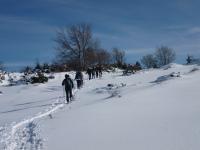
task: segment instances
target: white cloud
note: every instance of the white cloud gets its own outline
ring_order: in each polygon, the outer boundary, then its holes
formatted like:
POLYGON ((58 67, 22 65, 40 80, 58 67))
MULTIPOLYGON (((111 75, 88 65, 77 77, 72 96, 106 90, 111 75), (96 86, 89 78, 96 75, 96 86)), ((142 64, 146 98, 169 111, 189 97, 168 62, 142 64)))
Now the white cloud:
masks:
POLYGON ((200 27, 192 27, 194 28, 190 28, 188 31, 188 33, 193 34, 195 34, 200 33, 200 27))
POLYGON ((0 29, 7 29, 13 31, 11 30, 21 31, 19 32, 36 33, 49 33, 56 30, 56 27, 48 25, 49 24, 41 23, 43 22, 33 20, 18 16, 2 15, 0 15, 0 29))
POLYGON ((142 55, 152 53, 154 52, 155 48, 130 48, 132 49, 127 49, 126 52, 127 55, 132 54, 137 54, 138 56, 138 54, 142 55))

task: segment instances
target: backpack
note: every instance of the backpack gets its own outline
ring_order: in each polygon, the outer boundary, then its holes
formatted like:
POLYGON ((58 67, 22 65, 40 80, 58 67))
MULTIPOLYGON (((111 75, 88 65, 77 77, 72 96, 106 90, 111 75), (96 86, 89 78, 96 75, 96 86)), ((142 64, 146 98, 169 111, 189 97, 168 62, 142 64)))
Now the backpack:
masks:
POLYGON ((68 88, 72 88, 73 84, 72 86, 71 79, 70 78, 66 78, 65 81, 65 87, 68 88))
POLYGON ((82 78, 82 73, 81 72, 77 72, 75 79, 78 80, 82 80, 83 76, 82 78))

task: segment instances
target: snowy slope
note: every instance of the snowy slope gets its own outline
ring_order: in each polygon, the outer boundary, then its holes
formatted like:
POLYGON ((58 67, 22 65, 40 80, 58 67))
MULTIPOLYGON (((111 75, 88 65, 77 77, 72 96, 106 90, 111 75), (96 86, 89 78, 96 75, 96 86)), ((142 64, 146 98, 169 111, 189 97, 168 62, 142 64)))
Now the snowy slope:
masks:
MULTIPOLYGON (((13 87, 0 87, 0 91, 3 91, 3 95, 0 95, 0 119, 1 149, 23 149, 72 150, 123 150, 121 149, 130 150, 192 150, 199 150, 200 146, 200 103, 199 99, 200 95, 199 88, 200 90, 200 67, 195 65, 187 66, 171 64, 160 69, 154 69, 141 71, 136 74, 128 76, 122 76, 120 70, 116 73, 105 73, 101 79, 89 80, 85 80, 84 87, 76 92, 75 101, 67 105, 63 103, 61 82, 65 74, 57 74, 55 79, 46 84, 38 85, 28 85, 13 87), (180 71, 180 77, 176 76, 180 71)), ((75 75, 71 74, 72 78, 75 75)))

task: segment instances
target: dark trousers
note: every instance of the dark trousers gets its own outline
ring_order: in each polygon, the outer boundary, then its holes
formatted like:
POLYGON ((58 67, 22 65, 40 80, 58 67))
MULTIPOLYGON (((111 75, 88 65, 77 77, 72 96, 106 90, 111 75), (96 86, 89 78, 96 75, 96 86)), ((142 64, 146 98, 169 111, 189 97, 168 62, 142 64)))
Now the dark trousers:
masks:
POLYGON ((95 79, 95 73, 92 73, 92 79, 95 79))
POLYGON ((68 103, 71 99, 72 97, 72 89, 68 89, 64 91, 66 91, 66 99, 68 103))
POLYGON ((100 77, 99 76, 98 72, 96 72, 96 78, 100 77))
POLYGON ((88 76, 89 76, 89 80, 91 80, 91 73, 89 73, 88 76))
POLYGON ((83 83, 83 81, 81 80, 77 80, 77 88, 81 88, 83 83))

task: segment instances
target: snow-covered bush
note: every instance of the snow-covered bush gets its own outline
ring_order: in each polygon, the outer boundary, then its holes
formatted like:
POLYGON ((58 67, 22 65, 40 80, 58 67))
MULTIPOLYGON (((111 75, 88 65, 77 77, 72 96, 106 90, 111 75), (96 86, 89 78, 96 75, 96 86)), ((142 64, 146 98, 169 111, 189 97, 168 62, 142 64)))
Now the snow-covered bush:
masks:
POLYGON ((20 82, 20 76, 13 74, 8 74, 8 81, 9 85, 8 83, 9 86, 19 85, 20 84, 19 80, 20 82))
POLYGON ((48 78, 47 77, 43 75, 38 75, 40 76, 35 76, 31 77, 31 82, 32 84, 37 83, 43 83, 48 82, 48 78))
POLYGON ((127 75, 125 76, 133 74, 135 72, 133 70, 129 70, 127 69, 123 71, 123 75, 127 75))

